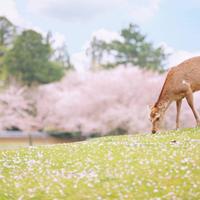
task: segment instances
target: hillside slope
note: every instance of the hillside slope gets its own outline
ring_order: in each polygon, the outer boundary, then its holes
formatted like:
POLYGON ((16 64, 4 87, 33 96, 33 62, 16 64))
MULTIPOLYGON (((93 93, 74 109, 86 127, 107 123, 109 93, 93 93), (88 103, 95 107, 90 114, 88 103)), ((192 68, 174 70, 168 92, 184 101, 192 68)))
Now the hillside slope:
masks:
POLYGON ((59 199, 79 200, 131 199, 194 199, 200 199, 200 129, 188 129, 174 132, 168 132, 156 135, 117 136, 94 139, 87 141, 69 144, 42 146, 5 151, 0 151, 0 200, 28 199, 47 200, 59 199))

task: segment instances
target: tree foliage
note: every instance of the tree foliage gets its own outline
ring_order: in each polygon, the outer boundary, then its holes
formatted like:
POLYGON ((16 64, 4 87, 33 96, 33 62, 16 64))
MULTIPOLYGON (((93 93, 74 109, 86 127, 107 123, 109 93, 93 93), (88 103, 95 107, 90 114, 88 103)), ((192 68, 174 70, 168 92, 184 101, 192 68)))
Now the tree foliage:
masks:
POLYGON ((0 16, 0 46, 7 46, 11 44, 16 34, 16 26, 11 23, 6 17, 0 16))
POLYGON ((0 81, 0 86, 3 86, 5 81, 7 80, 8 75, 8 71, 5 65, 4 64, 5 60, 5 56, 8 50, 5 46, 0 46, 0 79, 1 83, 0 81))
POLYGON ((19 80, 29 85, 33 83, 38 83, 40 84, 47 83, 58 80, 63 76, 64 72, 63 68, 54 62, 50 61, 52 54, 52 50, 50 44, 45 42, 42 35, 32 30, 25 30, 18 36, 14 44, 12 49, 7 54, 5 63, 9 70, 9 73, 14 76, 19 80))
POLYGON ((7 53, 9 48, 12 44, 16 35, 16 26, 11 23, 6 17, 0 16, 0 82, 0 86, 2 86, 6 80, 8 76, 8 71, 5 65, 4 66, 5 56, 7 53))
POLYGON ((166 56, 162 47, 155 48, 152 43, 147 41, 146 36, 140 32, 139 27, 136 25, 130 24, 128 28, 122 29, 120 34, 121 36, 121 40, 114 40, 109 43, 99 40, 98 41, 95 37, 92 41, 88 52, 91 57, 92 61, 92 65, 100 65, 105 68, 112 68, 121 64, 125 65, 131 64, 134 66, 140 66, 138 67, 149 69, 161 71, 163 70, 163 61, 165 60, 166 56), (104 58, 112 58, 112 61, 107 60, 104 58))
POLYGON ((64 44, 62 45, 55 50, 55 61, 59 63, 65 70, 73 70, 74 68, 73 64, 71 62, 69 53, 67 49, 67 46, 64 44))
POLYGON ((86 54, 91 57, 91 63, 92 69, 97 69, 101 66, 100 65, 103 55, 107 49, 106 49, 108 45, 109 44, 107 44, 103 41, 99 40, 95 37, 94 37, 91 42, 90 45, 91 46, 87 49, 86 54))
POLYGON ((53 49, 53 43, 54 41, 51 32, 48 32, 46 36, 44 36, 37 32, 32 30, 27 30, 16 26, 5 17, 0 15, 0 84, 4 82, 4 86, 12 80, 20 81, 28 85, 35 83, 41 84, 59 80, 63 76, 67 70, 75 69, 71 63, 70 58, 66 45, 62 45, 62 46, 55 49, 55 46, 53 49))

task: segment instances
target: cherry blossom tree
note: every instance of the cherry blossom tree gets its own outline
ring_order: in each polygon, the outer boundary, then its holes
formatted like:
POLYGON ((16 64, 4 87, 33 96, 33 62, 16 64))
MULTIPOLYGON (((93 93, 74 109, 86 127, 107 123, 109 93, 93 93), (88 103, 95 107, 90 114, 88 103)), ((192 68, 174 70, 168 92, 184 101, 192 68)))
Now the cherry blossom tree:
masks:
MULTIPOLYGON (((165 75, 160 75, 152 72, 139 70, 138 68, 129 67, 125 68, 122 66, 116 69, 108 71, 91 72, 87 72, 83 74, 71 73, 60 82, 55 84, 51 84, 41 87, 40 90, 41 96, 37 104, 38 106, 38 114, 43 120, 44 127, 48 129, 59 129, 71 132, 76 131, 80 131, 83 135, 87 136, 91 134, 101 134, 99 135, 122 133, 129 133, 129 134, 138 132, 149 131, 151 125, 148 119, 148 105, 153 104, 156 100, 162 87, 165 75)), ((183 108, 181 117, 184 126, 192 126, 192 114, 186 105, 183 105, 183 108)), ((174 127, 175 121, 175 109, 172 105, 166 115, 166 119, 164 125, 165 128, 170 128, 174 127)))
POLYGON ((31 98, 26 97, 27 92, 27 88, 25 87, 16 86, 12 85, 14 86, 9 86, 5 91, 1 92, 0 97, 0 130, 11 129, 17 129, 26 131, 30 131, 34 129, 36 130, 39 129, 39 123, 37 123, 34 116, 36 113, 34 115, 34 107, 35 107, 34 103, 31 98))
MULTIPOLYGON (((12 127, 17 127, 22 130, 34 130, 79 132, 84 136, 114 134, 131 134, 145 132, 150 132, 151 126, 149 119, 149 113, 148 106, 153 104, 157 99, 165 78, 166 74, 161 75, 154 72, 147 71, 136 68, 121 66, 115 69, 95 72, 88 71, 83 73, 71 72, 64 78, 60 82, 43 85, 38 88, 34 91, 26 91, 28 89, 12 86, 0 94, 0 129, 4 129, 12 127)), ((191 111, 184 101, 181 113, 181 117, 182 127, 191 127, 195 125, 195 121, 191 111)), ((176 110, 174 104, 168 110, 165 117, 165 121, 163 125, 164 129, 171 129, 175 127, 175 120, 176 110)), ((195 102, 200 102, 200 95, 195 94, 195 102)))

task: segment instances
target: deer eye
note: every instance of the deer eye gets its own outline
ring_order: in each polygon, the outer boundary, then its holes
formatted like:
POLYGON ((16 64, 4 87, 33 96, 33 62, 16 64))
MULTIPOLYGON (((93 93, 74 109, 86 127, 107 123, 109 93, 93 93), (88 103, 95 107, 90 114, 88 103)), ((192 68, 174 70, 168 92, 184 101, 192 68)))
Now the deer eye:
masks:
POLYGON ((160 119, 160 117, 156 118, 156 121, 159 121, 160 119))

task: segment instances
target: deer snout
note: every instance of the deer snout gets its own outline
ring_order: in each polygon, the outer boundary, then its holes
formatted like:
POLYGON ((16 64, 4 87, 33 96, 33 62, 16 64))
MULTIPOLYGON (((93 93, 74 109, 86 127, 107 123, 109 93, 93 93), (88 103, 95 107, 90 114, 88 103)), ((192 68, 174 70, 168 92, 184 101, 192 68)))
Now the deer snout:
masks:
POLYGON ((152 130, 152 134, 155 134, 156 132, 156 130, 152 130))

